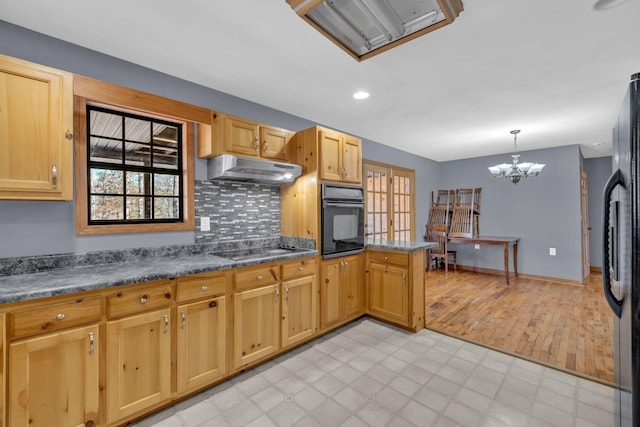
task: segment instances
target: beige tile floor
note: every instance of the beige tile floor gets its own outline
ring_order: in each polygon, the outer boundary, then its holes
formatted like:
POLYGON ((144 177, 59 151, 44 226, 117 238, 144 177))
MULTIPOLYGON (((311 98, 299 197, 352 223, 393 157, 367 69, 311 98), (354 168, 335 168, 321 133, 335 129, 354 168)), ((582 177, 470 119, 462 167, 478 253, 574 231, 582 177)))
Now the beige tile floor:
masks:
POLYGON ((613 412, 614 392, 612 388, 428 330, 412 334, 370 319, 361 319, 288 353, 136 423, 140 427, 257 426, 421 426, 503 426, 614 427, 615 423, 613 412))

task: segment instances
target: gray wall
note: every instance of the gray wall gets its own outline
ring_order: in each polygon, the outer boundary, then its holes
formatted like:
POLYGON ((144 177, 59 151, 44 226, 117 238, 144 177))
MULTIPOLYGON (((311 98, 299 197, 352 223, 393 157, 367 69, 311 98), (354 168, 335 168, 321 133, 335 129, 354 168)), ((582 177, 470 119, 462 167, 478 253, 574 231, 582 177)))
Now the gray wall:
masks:
MULTIPOLYGON (((441 188, 482 188, 481 197, 480 234, 486 235, 517 236, 521 238, 518 257, 518 271, 527 274, 576 280, 581 280, 580 187, 579 171, 580 161, 580 148, 576 145, 549 149, 521 152, 520 160, 547 164, 540 176, 524 179, 515 186, 507 178, 494 178, 486 167, 501 163, 510 163, 510 155, 506 154, 441 163, 441 188), (556 247, 557 256, 549 256, 549 247, 556 247)), ((482 246, 478 251, 470 245, 455 245, 458 255, 458 262, 464 265, 503 270, 503 247, 482 246)))
POLYGON ((609 156, 603 157, 585 159, 583 168, 587 174, 588 182, 588 205, 589 225, 591 229, 589 233, 590 245, 590 262, 592 267, 602 267, 602 233, 603 229, 602 218, 603 208, 602 199, 602 195, 605 184, 612 172, 612 158, 609 156))
MULTIPOLYGON (((295 131, 305 129, 316 123, 149 69, 25 29, 0 20, 0 53, 54 67, 101 80, 255 120, 295 131)), ((75 207, 73 202, 44 202, 0 201, 0 258, 143 247, 177 244, 189 244, 195 241, 194 231, 98 236, 75 236, 75 207)), ((363 139, 363 152, 372 159, 391 163, 390 159, 406 167, 416 166, 416 175, 421 177, 416 186, 417 201, 422 200, 432 187, 431 181, 437 180, 438 163, 363 139)), ((206 160, 196 159, 195 180, 206 180, 206 160)), ((422 207, 418 215, 426 216, 426 208, 422 207)))

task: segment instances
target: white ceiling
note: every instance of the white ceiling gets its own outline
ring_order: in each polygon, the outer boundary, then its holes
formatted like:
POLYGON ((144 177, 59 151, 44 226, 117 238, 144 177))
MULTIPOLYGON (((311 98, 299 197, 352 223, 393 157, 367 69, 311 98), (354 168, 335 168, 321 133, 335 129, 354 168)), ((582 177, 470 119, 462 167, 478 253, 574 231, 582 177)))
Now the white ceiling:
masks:
POLYGON ((454 23, 359 64, 297 16, 284 0, 119 0, 103 1, 71 0, 0 0, 0 19, 219 90, 353 134, 435 160, 442 161, 511 152, 513 144, 510 129, 521 129, 517 145, 520 151, 581 143, 586 158, 607 155, 611 153, 611 131, 631 74, 640 72, 640 0, 631 0, 614 9, 598 12, 589 10, 593 0, 463 0, 465 9, 454 23), (353 91, 368 90, 372 96, 363 102, 351 99, 353 91))

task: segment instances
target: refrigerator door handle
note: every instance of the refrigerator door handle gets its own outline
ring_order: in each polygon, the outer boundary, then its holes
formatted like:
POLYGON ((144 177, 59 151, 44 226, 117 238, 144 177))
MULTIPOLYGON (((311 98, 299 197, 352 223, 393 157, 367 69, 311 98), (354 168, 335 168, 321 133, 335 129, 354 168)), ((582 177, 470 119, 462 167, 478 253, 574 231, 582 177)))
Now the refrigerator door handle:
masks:
MULTIPOLYGON (((609 305, 618 318, 621 318, 623 299, 619 300, 612 294, 610 279, 611 279, 609 245, 610 202, 612 191, 618 185, 623 184, 621 171, 618 169, 610 176, 605 186, 603 193, 603 204, 604 208, 603 217, 604 221, 603 228, 602 250, 603 258, 602 268, 603 278, 603 288, 605 297, 609 305)), ((612 246, 612 251, 617 249, 612 246)))

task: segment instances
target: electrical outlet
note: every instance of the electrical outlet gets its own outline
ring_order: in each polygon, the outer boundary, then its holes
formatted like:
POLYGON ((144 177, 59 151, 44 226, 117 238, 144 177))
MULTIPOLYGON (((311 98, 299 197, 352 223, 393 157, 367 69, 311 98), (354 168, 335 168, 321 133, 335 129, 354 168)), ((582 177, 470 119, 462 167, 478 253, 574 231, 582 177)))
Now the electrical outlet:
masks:
POLYGON ((549 255, 552 256, 556 256, 556 248, 549 248, 549 255))
POLYGON ((479 244, 475 244, 474 247, 474 249, 478 250, 479 248, 480 250, 480 245, 479 244))
POLYGON ((210 218, 208 217, 201 217, 200 220, 200 230, 203 231, 210 231, 210 218))

